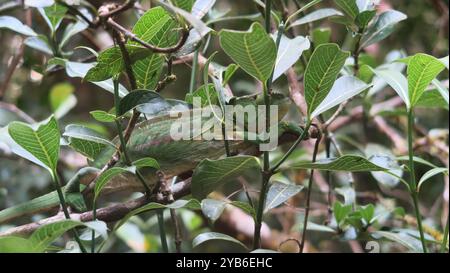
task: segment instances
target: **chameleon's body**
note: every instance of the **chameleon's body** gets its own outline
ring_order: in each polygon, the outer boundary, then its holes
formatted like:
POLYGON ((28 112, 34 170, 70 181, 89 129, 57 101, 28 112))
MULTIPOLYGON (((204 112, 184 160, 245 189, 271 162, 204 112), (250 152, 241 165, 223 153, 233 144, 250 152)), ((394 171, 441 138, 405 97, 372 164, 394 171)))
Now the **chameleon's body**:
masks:
MULTIPOLYGON (((204 159, 218 159, 225 155, 224 140, 218 140, 174 140, 170 134, 173 123, 179 121, 175 118, 166 115, 140 123, 134 130, 126 147, 131 161, 147 157, 155 158, 158 162, 162 171, 168 177, 176 176, 192 170, 204 159)), ((93 181, 102 167, 106 164, 115 152, 114 147, 104 149, 90 167, 81 169, 70 181, 64 189, 66 198, 76 200, 77 194, 93 181)), ((55 191, 25 203, 0 211, 0 223, 22 216, 52 209, 59 205, 59 199, 55 191)), ((102 191, 102 194, 137 192, 144 191, 142 184, 133 174, 123 174, 113 178, 102 191)), ((253 142, 239 140, 229 142, 232 153, 253 154, 257 153, 257 145, 253 142)), ((283 124, 279 135, 287 131, 295 135, 299 134, 299 127, 283 124)), ((146 182, 151 186, 156 182, 156 176, 154 171, 144 170, 146 182)), ((71 207, 77 210, 83 210, 79 202, 68 202, 71 207)), ((117 165, 124 165, 120 161, 117 165)))

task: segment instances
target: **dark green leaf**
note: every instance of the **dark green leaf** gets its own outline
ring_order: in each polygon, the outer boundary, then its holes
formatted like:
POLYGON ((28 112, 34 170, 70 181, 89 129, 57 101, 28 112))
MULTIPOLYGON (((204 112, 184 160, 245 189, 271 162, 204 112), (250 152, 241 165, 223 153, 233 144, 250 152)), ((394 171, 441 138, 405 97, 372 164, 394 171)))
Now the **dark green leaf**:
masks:
POLYGON ((387 169, 374 164, 367 159, 363 157, 355 155, 345 155, 339 158, 331 159, 326 159, 315 162, 317 163, 312 163, 309 161, 302 162, 298 162, 288 168, 301 169, 313 169, 333 171, 363 172, 376 171, 387 171, 387 169))
POLYGON ((220 33, 220 44, 223 49, 231 59, 250 75, 263 82, 267 81, 271 75, 275 64, 277 52, 275 43, 271 37, 267 34, 262 26, 258 23, 253 23, 249 31, 243 32, 239 31, 223 30, 220 33))
POLYGON ((41 165, 48 169, 52 175, 56 175, 56 167, 59 156, 60 134, 56 120, 53 116, 48 119, 40 123, 31 126, 21 122, 14 122, 9 125, 8 130, 10 135, 15 142, 31 154, 42 163, 41 165))
POLYGON ((436 78, 438 74, 443 71, 445 67, 444 64, 434 57, 429 55, 418 53, 409 61, 407 75, 408 73, 408 84, 409 96, 411 104, 411 107, 413 107, 418 103, 426 88, 428 87, 432 80, 436 78))
POLYGON ((126 96, 120 101, 119 108, 119 115, 121 116, 125 114, 129 111, 141 105, 146 104, 152 104, 154 111, 158 111, 167 110, 170 106, 164 99, 161 95, 153 91, 145 90, 135 90, 126 96))
POLYGON ((340 71, 344 64, 346 59, 350 56, 350 52, 341 51, 338 45, 334 44, 322 44, 315 49, 307 66, 305 73, 305 97, 308 107, 308 118, 311 118, 311 115, 327 96, 333 85, 340 71))
POLYGON ((359 13, 359 9, 357 5, 355 0, 335 0, 335 2, 350 18, 355 19, 359 13))
POLYGON ((26 25, 25 25, 17 19, 15 17, 9 16, 0 16, 0 29, 2 28, 6 28, 21 34, 28 36, 37 36, 37 33, 32 29, 26 25))
POLYGON ((406 15, 398 11, 390 10, 385 12, 378 16, 375 20, 367 29, 361 40, 361 49, 378 42, 384 39, 390 35, 394 30, 395 25, 399 22, 404 20, 408 17, 406 15))
POLYGON ((220 186, 242 175, 244 171, 251 169, 256 170, 260 168, 259 162, 257 158, 249 156, 237 156, 218 160, 212 160, 206 159, 201 162, 194 171, 192 178, 192 193, 194 197, 200 200, 204 199, 209 193, 215 190, 220 186))
POLYGON ((206 232, 208 233, 203 233, 194 238, 193 242, 193 246, 194 248, 201 244, 202 244, 208 241, 215 240, 220 240, 232 242, 241 246, 246 249, 248 248, 243 244, 243 243, 232 237, 228 235, 220 233, 212 232, 206 232))
POLYGON ((282 204, 298 193, 303 189, 303 186, 296 185, 292 184, 288 184, 280 182, 275 181, 271 186, 267 194, 264 212, 266 212, 282 204))

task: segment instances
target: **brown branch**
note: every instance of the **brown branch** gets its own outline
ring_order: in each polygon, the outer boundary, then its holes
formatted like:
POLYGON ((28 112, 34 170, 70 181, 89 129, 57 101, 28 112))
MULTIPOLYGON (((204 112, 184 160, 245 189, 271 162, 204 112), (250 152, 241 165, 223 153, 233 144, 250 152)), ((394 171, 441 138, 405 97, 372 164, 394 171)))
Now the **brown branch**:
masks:
POLYGON ((177 44, 172 47, 164 48, 158 47, 150 44, 144 41, 137 37, 137 35, 133 33, 114 21, 111 17, 105 22, 109 25, 115 30, 121 33, 131 40, 140 44, 153 52, 158 53, 173 53, 179 50, 185 43, 188 37, 189 33, 186 29, 182 29, 181 33, 181 37, 177 44))
MULTIPOLYGON (((97 209, 96 214, 96 219, 106 222, 114 222, 123 219, 128 213, 149 203, 157 201, 157 196, 155 195, 148 199, 146 196, 120 204, 116 204, 105 208, 97 209)), ((64 215, 58 214, 55 216, 51 217, 35 222, 12 228, 0 233, 0 236, 21 235, 28 235, 35 231, 40 226, 60 221, 65 219, 64 215)), ((190 194, 191 179, 187 179, 187 180, 177 183, 172 188, 172 193, 175 199, 179 199, 189 194, 190 194)), ((71 219, 83 222, 88 222, 94 219, 92 211, 81 213, 71 213, 70 216, 71 219)))

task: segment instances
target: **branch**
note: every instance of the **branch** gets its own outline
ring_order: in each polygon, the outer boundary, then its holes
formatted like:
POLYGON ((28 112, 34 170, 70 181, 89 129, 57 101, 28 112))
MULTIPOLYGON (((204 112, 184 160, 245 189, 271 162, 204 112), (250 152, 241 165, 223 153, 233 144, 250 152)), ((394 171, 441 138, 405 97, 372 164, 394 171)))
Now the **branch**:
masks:
MULTIPOLYGON (((96 219, 106 222, 114 222, 120 220, 125 217, 128 213, 149 203, 157 201, 158 197, 154 195, 148 198, 146 196, 120 204, 118 204, 96 210, 96 219)), ((21 235, 28 235, 35 231, 40 226, 64 220, 65 219, 63 214, 60 213, 55 216, 44 219, 37 222, 31 223, 16 227, 10 229, 0 233, 0 236, 21 235)), ((179 199, 189 194, 190 194, 191 178, 173 185, 172 190, 174 199, 179 199)), ((71 213, 70 218, 77 221, 86 222, 92 221, 94 219, 92 210, 84 213, 71 213)))
POLYGON ((110 18, 105 22, 109 25, 115 30, 121 33, 131 40, 136 42, 140 44, 146 48, 156 53, 173 53, 179 50, 185 43, 188 37, 189 33, 186 29, 182 29, 182 32, 181 37, 177 44, 172 47, 165 48, 161 48, 150 44, 144 41, 137 37, 137 35, 124 28, 124 27, 117 23, 111 18, 110 18))

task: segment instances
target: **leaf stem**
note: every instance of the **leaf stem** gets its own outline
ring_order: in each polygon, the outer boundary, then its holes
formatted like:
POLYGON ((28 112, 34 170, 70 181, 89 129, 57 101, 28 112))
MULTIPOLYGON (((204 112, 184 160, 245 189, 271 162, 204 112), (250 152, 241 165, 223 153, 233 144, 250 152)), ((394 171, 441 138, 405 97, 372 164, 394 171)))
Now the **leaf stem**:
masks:
POLYGON ((308 133, 309 129, 311 126, 311 121, 308 121, 308 122, 305 127, 299 138, 296 141, 291 147, 278 162, 275 166, 272 167, 271 172, 272 173, 276 173, 279 168, 288 158, 293 152, 300 143, 302 141, 303 141, 308 133))
POLYGON ((421 217, 419 207, 417 187, 415 176, 414 155, 413 139, 414 117, 414 112, 412 107, 408 112, 408 148, 409 158, 410 180, 410 190, 411 196, 413 200, 414 208, 421 240, 422 246, 424 253, 427 253, 427 251, 421 217))
POLYGON ((446 251, 447 245, 449 234, 449 216, 447 216, 446 226, 445 227, 444 231, 444 235, 441 247, 441 253, 447 252, 446 251))
MULTIPOLYGON (((308 184, 307 195, 306 203, 305 208, 305 214, 304 218, 303 231, 300 246, 300 253, 303 253, 306 238, 308 219, 309 218, 310 206, 312 187, 314 179, 314 175, 315 171, 314 169, 311 169, 311 171, 308 184)), ((321 139, 321 135, 320 133, 316 140, 313 153, 312 163, 316 162, 319 146, 321 139)))
POLYGON ((159 226, 160 236, 162 248, 164 253, 169 253, 167 239, 164 222, 164 211, 165 210, 161 209, 157 211, 158 224, 159 226))
MULTIPOLYGON (((55 171, 51 174, 53 175, 53 179, 58 196, 61 205, 65 218, 69 220, 71 219, 64 196, 63 192, 62 192, 60 180, 58 175, 55 171)), ((80 249, 83 253, 87 253, 86 249, 84 248, 76 230, 74 229, 72 232, 75 239, 78 244, 80 249)))

